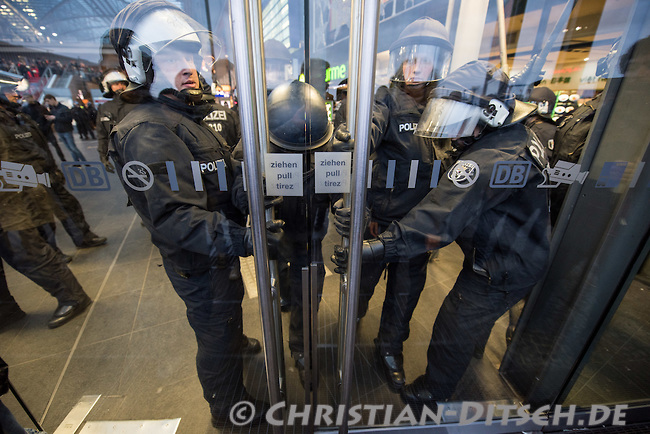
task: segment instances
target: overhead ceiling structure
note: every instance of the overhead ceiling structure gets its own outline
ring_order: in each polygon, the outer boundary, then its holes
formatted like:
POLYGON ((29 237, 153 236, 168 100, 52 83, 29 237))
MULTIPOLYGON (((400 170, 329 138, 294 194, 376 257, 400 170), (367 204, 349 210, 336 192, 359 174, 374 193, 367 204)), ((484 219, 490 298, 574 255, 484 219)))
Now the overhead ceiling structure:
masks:
POLYGON ((96 62, 99 56, 99 41, 118 11, 125 7, 130 2, 125 0, 0 0, 0 41, 6 44, 32 48, 36 50, 54 53, 96 62))

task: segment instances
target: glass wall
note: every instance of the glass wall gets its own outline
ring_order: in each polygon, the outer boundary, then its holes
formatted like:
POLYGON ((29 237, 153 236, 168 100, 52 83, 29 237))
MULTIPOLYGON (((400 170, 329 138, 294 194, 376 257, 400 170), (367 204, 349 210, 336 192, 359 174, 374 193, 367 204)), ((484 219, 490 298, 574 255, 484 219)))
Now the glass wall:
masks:
POLYGON ((149 423, 155 432, 288 432, 396 428, 450 424, 462 432, 505 432, 539 430, 572 405, 587 412, 592 405, 643 407, 648 403, 647 366, 647 196, 648 5, 636 0, 491 1, 487 0, 383 0, 375 6, 346 0, 230 2, 217 0, 164 2, 7 0, 0 7, 0 68, 2 131, 0 154, 0 239, 5 279, 0 279, 0 356, 9 364, 9 379, 35 419, 31 420, 12 391, 1 397, 20 425, 53 432, 64 425, 92 432, 121 423, 149 423))

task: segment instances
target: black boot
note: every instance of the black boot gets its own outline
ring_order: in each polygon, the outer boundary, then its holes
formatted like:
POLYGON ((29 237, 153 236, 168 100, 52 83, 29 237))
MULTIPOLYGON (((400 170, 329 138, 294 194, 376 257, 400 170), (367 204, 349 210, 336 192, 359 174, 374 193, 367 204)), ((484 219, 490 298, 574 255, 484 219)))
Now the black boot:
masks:
POLYGON ((211 423, 214 428, 229 428, 234 425, 237 426, 253 426, 258 425, 265 419, 266 414, 270 407, 268 403, 257 400, 245 391, 237 400, 231 400, 228 404, 221 406, 215 405, 211 406, 211 423))
POLYGON ((401 398, 406 404, 418 406, 425 405, 434 410, 437 405, 436 402, 438 401, 431 390, 424 375, 422 375, 416 379, 413 383, 404 386, 401 392, 401 398))
POLYGON ((380 368, 387 380, 387 383, 390 389, 394 391, 398 391, 402 389, 405 383, 405 375, 403 367, 403 354, 393 354, 386 351, 382 351, 379 339, 375 338, 374 342, 378 359, 378 363, 380 368))
POLYGON ((48 323, 48 328, 53 329, 62 326, 86 310, 86 309, 92 302, 91 298, 87 297, 81 301, 61 304, 57 308, 54 312, 52 317, 48 323))
POLYGON ((242 335, 243 337, 242 343, 241 350, 242 357, 249 357, 253 356, 261 351, 261 346, 260 342, 256 339, 252 338, 242 335))

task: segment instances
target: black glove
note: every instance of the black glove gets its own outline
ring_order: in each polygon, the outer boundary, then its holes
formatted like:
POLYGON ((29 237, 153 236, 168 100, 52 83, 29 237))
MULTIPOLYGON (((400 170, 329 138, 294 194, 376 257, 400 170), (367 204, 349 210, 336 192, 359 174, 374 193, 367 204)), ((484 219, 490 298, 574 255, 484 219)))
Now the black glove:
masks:
POLYGON ((266 222, 267 236, 267 244, 269 259, 277 259, 281 240, 283 236, 283 232, 282 228, 284 225, 284 220, 272 220, 266 222))
POLYGON ((107 172, 114 173, 115 173, 115 171, 114 167, 107 156, 103 155, 100 155, 100 159, 105 168, 107 172))
MULTIPOLYGON (((344 207, 343 199, 338 199, 332 206, 332 210, 335 216, 334 223, 336 229, 339 234, 347 238, 349 238, 351 223, 351 209, 344 207)), ((364 219, 364 231, 368 222, 370 213, 368 209, 369 208, 365 208, 364 219)))
MULTIPOLYGON (((277 257, 280 241, 283 235, 282 228, 285 222, 281 220, 272 220, 266 222, 267 236, 267 245, 269 257, 270 259, 274 259, 277 257)), ((244 243, 246 254, 241 256, 249 256, 254 253, 253 244, 252 228, 247 227, 244 234, 244 243)))
MULTIPOLYGON (((362 262, 384 262, 385 248, 383 241, 380 239, 371 239, 363 242, 362 251, 362 262)), ((333 270, 339 274, 343 274, 347 272, 348 254, 348 248, 345 248, 337 244, 334 249, 334 253, 331 257, 332 262, 338 266, 333 270)))
POLYGON ((335 152, 351 152, 354 148, 354 140, 352 139, 350 134, 345 123, 341 123, 336 129, 334 133, 334 138, 331 150, 335 152))

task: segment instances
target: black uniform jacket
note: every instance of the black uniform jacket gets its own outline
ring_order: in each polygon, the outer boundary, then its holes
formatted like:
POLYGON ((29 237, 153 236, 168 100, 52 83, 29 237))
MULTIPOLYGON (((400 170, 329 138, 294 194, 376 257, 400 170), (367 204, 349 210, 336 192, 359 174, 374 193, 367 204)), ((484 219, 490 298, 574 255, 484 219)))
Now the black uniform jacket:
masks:
POLYGON ((439 186, 433 190, 399 222, 395 222, 380 236, 385 244, 388 261, 403 257, 410 257, 428 250, 442 247, 456 241, 463 250, 465 257, 465 266, 470 266, 477 272, 490 278, 491 284, 507 289, 531 285, 541 278, 548 260, 550 230, 547 189, 536 187, 544 181, 542 170, 546 163, 543 147, 535 135, 522 124, 515 124, 486 134, 461 154, 458 162, 441 178, 439 186), (478 180, 469 186, 460 187, 454 184, 451 174, 460 167, 472 167, 462 163, 469 159, 479 166, 478 180), (491 186, 493 170, 498 166, 502 174, 507 172, 506 166, 513 170, 513 165, 519 166, 518 173, 526 173, 525 177, 511 177, 512 183, 498 182, 491 186))
POLYGON ((124 120, 113 129, 109 154, 113 157, 126 191, 133 205, 152 235, 152 241, 160 250, 162 255, 172 261, 177 272, 184 273, 206 269, 225 255, 246 256, 250 254, 244 243, 244 216, 233 204, 231 195, 241 191, 241 176, 235 177, 237 163, 231 157, 221 137, 201 122, 209 106, 189 106, 182 104, 164 104, 159 100, 148 100, 134 108, 124 120), (192 171, 192 161, 201 168, 198 186, 196 172, 192 171), (140 164, 146 165, 153 175, 153 182, 146 168, 140 164), (130 161, 136 164, 123 170, 130 161))
MULTIPOLYGON (((376 93, 372 119, 370 159, 373 160, 371 189, 368 193, 368 205, 372 214, 372 219, 386 225, 403 217, 410 209, 421 201, 430 190, 434 160, 446 158, 446 154, 440 149, 450 148, 449 140, 432 139, 415 136, 414 132, 425 107, 398 87, 380 87, 376 93), (392 188, 387 182, 390 175, 389 168, 390 160, 396 160, 392 188), (409 185, 412 163, 415 159, 417 166, 417 174, 414 184, 409 185)), ((443 160, 442 173, 448 164, 443 160)))
MULTIPOLYGON (((26 115, 18 112, 18 108, 3 103, 0 107, 0 161, 32 166, 37 176, 51 171, 53 162, 49 160, 48 155, 41 146, 46 141, 38 125, 26 115)), ((53 215, 47 201, 47 190, 43 183, 38 183, 34 186, 20 186, 13 184, 9 184, 2 173, 0 177, 0 229, 5 231, 30 229, 53 221, 53 215)), ((3 170, 7 170, 6 164, 3 170)))
POLYGON ((102 104, 98 108, 97 120, 98 120, 96 129, 97 133, 98 147, 98 151, 100 155, 105 157, 108 155, 109 139, 110 133, 113 127, 117 125, 135 106, 135 104, 128 103, 117 97, 102 104))
POLYGON ((212 104, 212 109, 204 119, 204 120, 208 126, 220 134, 225 140, 228 146, 228 149, 233 150, 238 143, 241 137, 239 114, 234 110, 222 105, 219 103, 212 104))

